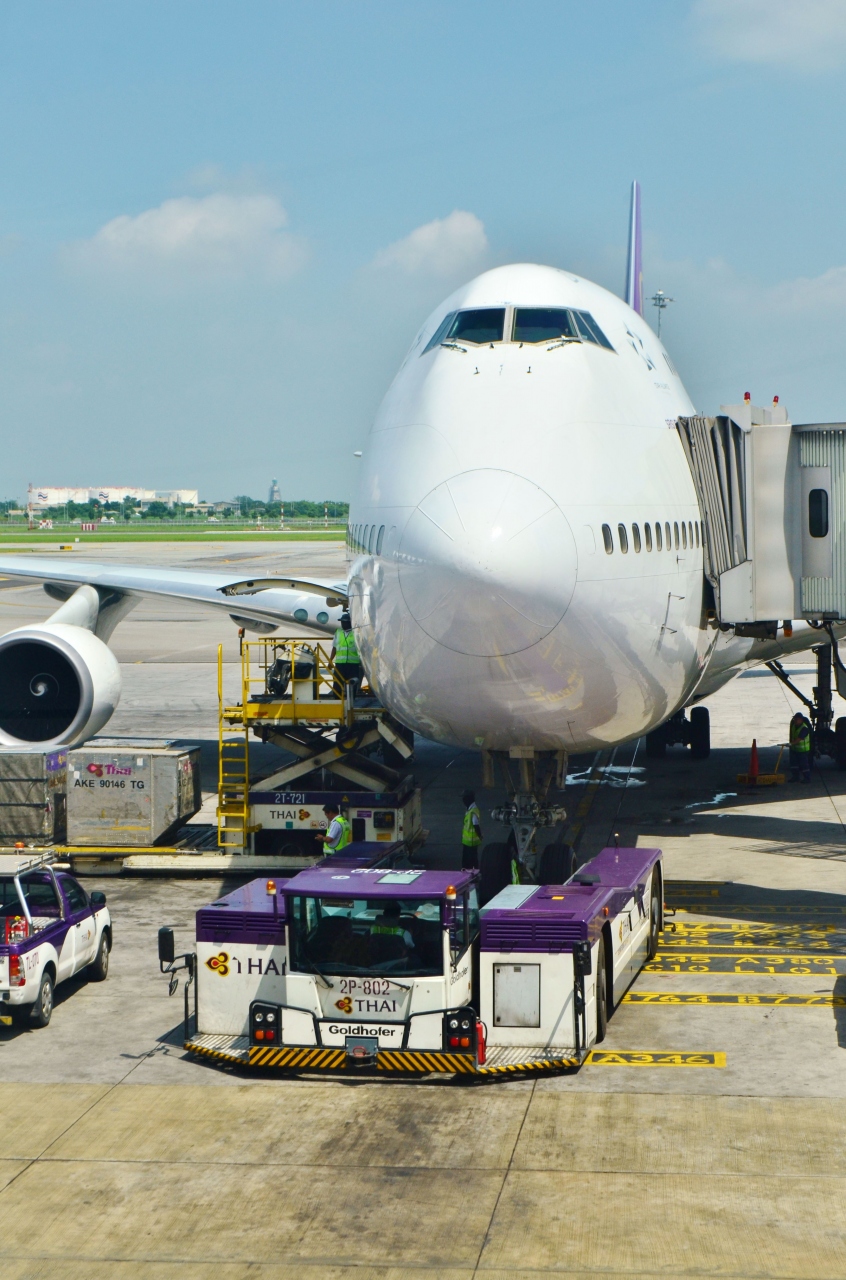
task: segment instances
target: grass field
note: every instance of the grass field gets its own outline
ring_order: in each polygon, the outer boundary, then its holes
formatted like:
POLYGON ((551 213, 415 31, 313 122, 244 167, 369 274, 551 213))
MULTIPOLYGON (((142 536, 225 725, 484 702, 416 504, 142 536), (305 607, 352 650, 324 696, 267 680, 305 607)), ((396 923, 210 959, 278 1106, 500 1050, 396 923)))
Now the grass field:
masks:
POLYGON ((323 530, 291 530, 221 529, 209 530, 157 529, 150 531, 118 528, 114 530, 83 534, 71 533, 64 534, 59 530, 0 530, 0 545, 14 550, 14 545, 38 545, 54 549, 60 544, 65 545, 72 544, 75 549, 87 546, 121 543, 176 542, 237 542, 247 540, 275 542, 320 541, 343 542, 346 531, 342 528, 323 530))

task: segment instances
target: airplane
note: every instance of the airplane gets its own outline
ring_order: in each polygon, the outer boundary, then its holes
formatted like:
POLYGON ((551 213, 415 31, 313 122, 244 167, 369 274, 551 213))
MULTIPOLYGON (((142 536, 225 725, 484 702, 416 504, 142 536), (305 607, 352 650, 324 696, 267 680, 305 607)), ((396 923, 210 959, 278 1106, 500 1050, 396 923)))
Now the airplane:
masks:
MULTIPOLYGON (((529 879, 561 872, 561 857, 550 856, 544 872, 534 836, 561 821, 563 807, 547 803, 551 788, 563 786, 568 756, 614 747, 646 735, 649 755, 681 737, 701 759, 709 750, 708 712, 696 705, 745 668, 808 648, 819 636, 807 622, 797 622, 764 639, 720 629, 704 572, 706 530, 693 477, 675 422, 696 412, 671 358, 644 318, 640 187, 632 184, 625 300, 568 270, 531 263, 495 267, 456 290, 424 321, 385 397, 364 447, 347 534, 349 580, 337 584, 278 577, 244 580, 217 574, 0 556, 0 573, 40 581, 62 607, 44 624, 16 629, 0 638, 0 745, 56 747, 85 740, 105 725, 119 698, 119 667, 105 641, 142 595, 172 596, 227 610, 240 625, 268 630, 294 619, 331 634, 347 604, 365 670, 382 703, 402 725, 427 738, 513 761, 520 775, 500 816, 511 828, 510 844, 529 879)), ((509 841, 490 846, 500 867, 509 841)))

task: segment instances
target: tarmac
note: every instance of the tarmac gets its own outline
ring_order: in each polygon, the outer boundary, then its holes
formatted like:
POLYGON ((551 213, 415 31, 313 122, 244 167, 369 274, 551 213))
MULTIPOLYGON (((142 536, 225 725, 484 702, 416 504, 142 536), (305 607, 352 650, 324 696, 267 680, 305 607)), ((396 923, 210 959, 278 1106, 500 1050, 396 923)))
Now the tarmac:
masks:
MULTIPOLYGON (((566 805, 580 862, 613 841, 664 849, 668 914, 659 952, 612 1015, 602 1052, 576 1074, 480 1083, 254 1075, 187 1058, 181 1047, 182 992, 170 999, 156 959, 156 930, 170 923, 182 950, 191 945, 194 911, 232 886, 233 881, 106 878, 85 881, 107 893, 116 936, 108 982, 63 984, 49 1028, 21 1032, 0 1027, 0 1198, 1 1278, 247 1280, 395 1280, 415 1274, 454 1279, 527 1280, 531 1277, 845 1277, 846 1257, 846 778, 823 760, 810 782, 744 792, 736 783, 757 737, 762 770, 772 768, 796 702, 771 675, 756 671, 739 678, 711 699, 712 754, 705 763, 674 747, 662 761, 646 760, 642 743, 572 762, 566 805)), ((223 643, 230 678, 237 659, 237 632, 232 622, 172 602, 141 604, 116 631, 112 643, 123 665, 125 696, 107 732, 189 738, 202 743, 206 792, 214 786, 217 644, 223 643)), ((417 741, 415 772, 424 794, 425 858, 432 866, 457 865, 462 789, 476 786, 485 816, 500 795, 481 791, 479 761, 473 754, 417 741)), ((294 567, 327 577, 344 571, 343 548, 335 544, 115 547, 109 557, 216 567, 235 560, 246 569, 294 567)), ((0 631, 47 616, 54 606, 40 590, 0 581, 0 631)), ((814 670, 803 654, 788 667, 799 686, 810 692, 814 670)))

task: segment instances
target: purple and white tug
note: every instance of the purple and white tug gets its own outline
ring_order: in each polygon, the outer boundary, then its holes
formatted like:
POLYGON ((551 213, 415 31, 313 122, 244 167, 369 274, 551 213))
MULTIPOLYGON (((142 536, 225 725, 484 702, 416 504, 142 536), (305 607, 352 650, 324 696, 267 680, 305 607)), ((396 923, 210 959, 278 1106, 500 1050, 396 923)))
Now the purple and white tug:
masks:
MULTIPOLYGON (((604 1038, 608 1016, 656 948, 662 924, 663 894, 661 850, 606 848, 561 886, 509 885, 479 910, 477 872, 409 868, 402 846, 355 844, 286 880, 255 880, 197 912, 196 953, 187 966, 195 976, 193 1026, 187 1023, 185 1048, 194 1053, 252 1067, 331 1071, 367 1068, 388 1072, 496 1075, 579 1066, 592 1046, 604 1038)), ((172 936, 162 953, 172 958, 172 936)))

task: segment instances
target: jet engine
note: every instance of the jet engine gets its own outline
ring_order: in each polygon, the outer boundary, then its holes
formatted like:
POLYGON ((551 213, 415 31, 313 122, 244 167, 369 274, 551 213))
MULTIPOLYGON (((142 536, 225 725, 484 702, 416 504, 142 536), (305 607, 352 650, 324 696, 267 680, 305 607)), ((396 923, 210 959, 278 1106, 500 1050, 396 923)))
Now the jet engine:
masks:
POLYGON ((119 662, 105 643, 85 627, 50 621, 46 623, 14 630, 0 637, 0 746, 49 748, 72 746, 92 736, 105 725, 118 705, 121 689, 119 662))

